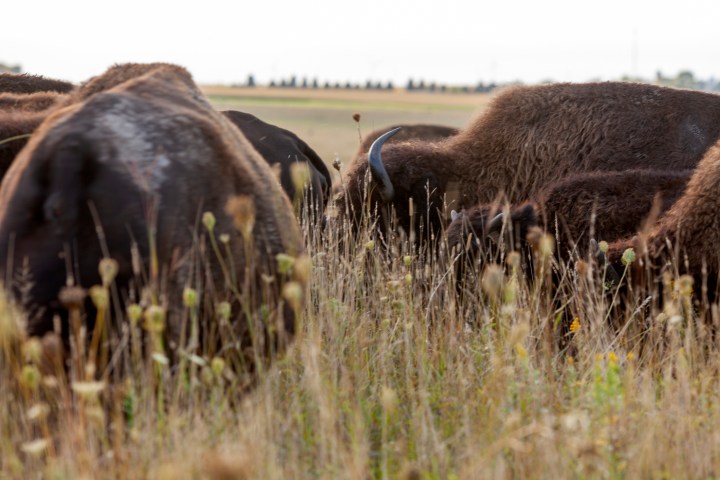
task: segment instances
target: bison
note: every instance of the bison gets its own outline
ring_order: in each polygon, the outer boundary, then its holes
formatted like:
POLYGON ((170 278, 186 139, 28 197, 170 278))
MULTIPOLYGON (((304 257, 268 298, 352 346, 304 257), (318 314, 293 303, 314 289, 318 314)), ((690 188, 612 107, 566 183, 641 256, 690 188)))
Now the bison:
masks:
POLYGON ((416 235, 434 233, 445 223, 445 205, 457 210, 492 201, 502 193, 512 203, 531 198, 550 182, 576 173, 636 169, 680 170, 693 168, 720 133, 720 95, 641 84, 607 82, 602 83, 520 86, 507 89, 496 97, 486 112, 455 136, 441 143, 411 141, 382 148, 383 144, 394 132, 389 132, 379 138, 367 154, 360 156, 347 174, 346 189, 338 198, 340 212, 349 214, 356 225, 365 212, 383 211, 392 206, 402 228, 406 230, 415 225, 416 235))
MULTIPOLYGON (((309 172, 309 181, 305 194, 298 199, 304 204, 313 205, 313 218, 322 218, 322 213, 330 195, 332 180, 328 168, 314 150, 292 132, 264 122, 251 114, 235 111, 224 111, 223 114, 242 131, 245 136, 268 163, 280 166, 280 179, 282 187, 293 202, 298 197, 291 173, 291 166, 297 163, 308 166, 309 172)), ((49 113, 52 108, 72 102, 72 97, 67 94, 52 92, 40 92, 32 94, 0 94, 0 142, 7 141, 0 144, 0 179, 4 175, 16 155, 26 143, 28 137, 49 113)))
POLYGON ((23 74, 0 74, 0 179, 3 177, 16 155, 26 143, 29 134, 33 132, 46 116, 49 110, 63 102, 67 96, 66 94, 74 88, 73 84, 59 80, 51 79, 40 76, 23 74))
POLYGON ((3 177, 17 154, 27 142, 29 136, 40 124, 48 114, 49 110, 61 103, 67 95, 49 92, 41 92, 30 94, 14 94, 0 93, 0 180, 3 177))
POLYGON ((300 201, 309 208, 313 213, 312 217, 321 219, 332 188, 332 178, 326 165, 316 152, 293 132, 267 123, 248 113, 236 111, 226 111, 221 112, 238 127, 261 155, 272 166, 278 165, 280 172, 280 181, 284 190, 292 201, 300 201), (292 173, 292 166, 297 164, 307 166, 309 173, 309 180, 303 193, 297 192, 292 173))
MULTIPOLYGON (((98 261, 109 256, 117 261, 118 269, 115 282, 121 298, 139 300, 141 287, 168 309, 165 332, 170 347, 178 347, 182 332, 183 289, 190 286, 202 293, 200 305, 206 306, 227 298, 235 313, 233 327, 243 353, 250 345, 250 331, 263 350, 280 347, 294 335, 296 308, 281 300, 281 290, 288 274, 276 268, 276 255, 285 254, 295 257, 303 253, 302 239, 289 203, 267 165, 235 126, 224 116, 214 110, 183 67, 168 64, 126 64, 113 67, 74 90, 67 106, 56 109, 46 118, 12 165, 0 187, 0 251, 7 260, 3 277, 11 282, 7 285, 29 312, 28 335, 41 335, 53 329, 53 317, 58 315, 64 340, 68 339, 68 315, 57 300, 61 289, 69 283, 86 288, 99 283, 98 261), (226 247, 208 250, 208 240, 215 245, 217 235, 226 247), (201 215, 207 234, 198 231, 201 215)), ((88 328, 92 328, 93 315, 88 315, 88 328)), ((300 293, 305 281, 298 276, 300 293)))
POLYGON ((588 252, 591 236, 602 240, 613 241, 627 237, 638 230, 651 212, 654 202, 658 199, 659 212, 665 212, 681 197, 693 170, 660 172, 649 170, 631 170, 619 172, 589 173, 574 175, 550 185, 538 193, 535 200, 510 208, 508 222, 500 204, 484 204, 453 215, 452 221, 447 230, 447 243, 450 248, 460 252, 465 244, 475 252, 482 243, 498 241, 504 226, 509 235, 505 240, 509 248, 522 249, 527 248, 527 233, 537 227, 556 234, 559 257, 566 261, 588 252))
POLYGON ((38 75, 0 73, 0 93, 7 93, 24 94, 40 92, 48 92, 67 93, 74 89, 74 84, 61 80, 48 78, 38 75))
POLYGON ((698 165, 695 172, 689 180, 685 192, 669 210, 647 231, 631 238, 621 239, 610 244, 607 256, 611 269, 621 275, 624 269, 623 254, 629 248, 634 248, 637 258, 631 269, 632 283, 642 287, 645 281, 660 278, 656 273, 669 268, 671 273, 692 275, 697 285, 703 287, 698 289, 710 302, 717 301, 718 278, 720 274, 720 218, 718 214, 720 198, 720 140, 710 148, 698 165))

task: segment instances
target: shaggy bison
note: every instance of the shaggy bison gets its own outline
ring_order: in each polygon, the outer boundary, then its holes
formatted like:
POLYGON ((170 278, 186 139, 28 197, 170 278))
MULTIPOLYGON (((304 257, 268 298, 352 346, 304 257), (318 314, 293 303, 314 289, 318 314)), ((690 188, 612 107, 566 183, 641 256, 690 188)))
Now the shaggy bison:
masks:
MULTIPOLYGON (((291 173, 291 165, 296 164, 307 165, 309 172, 309 181, 304 195, 299 199, 305 204, 312 205, 317 218, 322 218, 322 213, 329 198, 332 180, 328 168, 314 150, 292 132, 264 122, 253 115, 236 111, 224 111, 223 114, 240 129, 253 146, 269 164, 279 166, 281 185, 292 201, 296 199, 296 190, 291 173)), ((0 173, 1 179, 17 154, 27 142, 28 137, 49 113, 52 108, 72 102, 72 98, 65 94, 54 92, 40 92, 31 94, 0 94, 0 143, 0 173)))
POLYGON ((332 179, 328 168, 316 152, 294 133, 285 129, 267 123, 250 114, 236 111, 226 111, 221 112, 238 127, 261 155, 272 166, 277 165, 280 169, 280 183, 292 202, 298 200, 311 209, 317 218, 321 218, 332 188, 332 179), (292 165, 303 165, 308 167, 309 179, 302 196, 298 195, 292 173, 292 165))
POLYGON ((0 73, 0 93, 7 93, 24 94, 40 92, 47 92, 68 93, 74 88, 73 84, 65 81, 48 78, 38 75, 20 74, 0 73))
POLYGON ((400 224, 406 230, 413 224, 434 233, 444 222, 444 201, 451 208, 460 209, 495 200, 502 192, 511 203, 534 197, 548 183, 575 173, 650 168, 665 170, 692 169, 720 133, 720 95, 639 84, 609 83, 563 84, 509 88, 495 98, 488 110, 460 133, 441 143, 413 141, 381 148, 393 131, 380 137, 366 156, 360 156, 347 175, 345 194, 340 195, 338 207, 356 221, 367 211, 374 211, 376 207, 393 206, 400 224), (411 213, 408 202, 412 197, 414 205, 411 213), (371 179, 366 187, 366 175, 369 171, 371 179), (364 202, 369 192, 371 203, 364 202))
MULTIPOLYGON (((48 116, 13 163, 0 188, 0 251, 7 260, 4 275, 13 291, 29 312, 28 334, 41 335, 53 329, 53 315, 60 316, 64 339, 68 339, 68 318, 58 301, 59 292, 67 283, 87 287, 102 282, 98 272, 98 260, 109 256, 119 262, 115 282, 121 298, 139 301, 141 288, 169 309, 164 331, 171 347, 177 347, 182 336, 183 287, 192 287, 201 293, 199 305, 208 306, 227 299, 233 306, 232 327, 244 355, 252 342, 264 351, 282 346, 295 331, 295 310, 279 296, 287 275, 276 270, 276 254, 296 256, 304 252, 300 234, 290 205, 267 165, 226 117, 215 111, 183 68, 166 64, 119 64, 73 91, 67 106, 56 109, 48 116), (213 251, 207 247, 208 236, 221 236, 225 247, 213 251), (206 228, 199 232, 200 217, 206 228)), ((93 316, 88 315, 88 325, 91 329, 93 316)))
POLYGON ((637 256, 632 268, 633 283, 640 284, 652 277, 659 279, 658 273, 665 268, 670 269, 671 273, 689 274, 693 276, 699 291, 711 302, 717 300, 718 279, 720 273, 720 217, 717 213, 720 209, 720 141, 710 148, 699 164, 689 181, 685 192, 669 210, 649 230, 635 237, 621 240, 610 244, 607 256, 611 266, 619 275, 624 269, 622 258, 624 251, 629 248, 634 248, 637 256))
POLYGON ((489 204, 477 206, 457 214, 453 213, 453 219, 447 231, 448 246, 459 251, 465 244, 475 252, 486 241, 497 242, 504 228, 507 235, 505 242, 509 248, 522 249, 527 247, 527 234, 534 226, 555 234, 559 257, 566 260, 587 254, 591 233, 594 238, 609 241, 614 241, 631 235, 639 229, 650 213, 657 198, 660 213, 667 211, 682 195, 693 170, 663 172, 644 170, 630 170, 621 172, 589 173, 575 175, 551 184, 540 192, 534 202, 528 202, 510 209, 508 222, 500 205, 489 204))
POLYGON ((60 104, 66 99, 67 95, 54 92, 39 92, 28 94, 0 93, 0 178, 1 180, 17 154, 27 142, 29 136, 40 124, 48 114, 49 110, 60 104))

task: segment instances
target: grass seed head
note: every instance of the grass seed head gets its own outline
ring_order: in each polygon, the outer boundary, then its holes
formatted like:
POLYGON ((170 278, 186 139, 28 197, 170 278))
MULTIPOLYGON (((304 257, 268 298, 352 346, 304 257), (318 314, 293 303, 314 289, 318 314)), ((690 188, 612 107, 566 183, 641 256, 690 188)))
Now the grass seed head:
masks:
POLYGON ((284 253, 278 253, 276 257, 278 272, 283 275, 288 275, 295 264, 295 258, 291 256, 284 253))
POLYGON ((203 214, 202 218, 202 222, 208 232, 212 233, 214 230, 216 223, 216 219, 213 213, 208 211, 203 214))
POLYGON ((634 250, 633 248, 629 248, 624 251, 622 255, 621 260, 624 266, 628 266, 633 263, 636 259, 636 255, 634 250))
POLYGON ((109 287, 117 275, 119 270, 119 266, 117 261, 111 258, 103 258, 99 263, 99 271, 102 281, 103 286, 109 287))
POLYGON ((32 365, 25 365, 22 370, 20 376, 20 381, 22 385, 30 391, 35 392, 37 389, 41 379, 41 375, 39 371, 36 366, 32 365))
POLYGON ((309 256, 303 255, 295 259, 295 263, 293 269, 293 279, 304 285, 308 285, 312 271, 312 262, 309 256))
POLYGON ((198 303, 198 295, 197 291, 191 288, 187 287, 183 291, 183 303, 185 307, 191 309, 196 307, 198 303))
POLYGON ((99 310, 106 310, 108 306, 109 302, 109 296, 107 288, 103 286, 95 285, 89 289, 89 295, 92 301, 94 306, 99 310))
POLYGON ((71 286, 69 287, 63 287, 60 292, 58 298, 61 304, 68 310, 75 309, 80 309, 82 306, 87 293, 83 288, 75 286, 71 286))
POLYGON ((310 180, 310 171, 308 165, 305 163, 293 163, 290 168, 291 179, 296 192, 301 195, 310 180))
POLYGON ((127 307, 127 313, 131 323, 131 327, 135 327, 142 316, 143 310, 142 312, 142 307, 138 304, 132 304, 127 307))
POLYGON ((340 172, 342 166, 342 162, 340 161, 339 157, 337 157, 333 160, 332 164, 333 168, 337 171, 340 172))
POLYGON ((36 337, 32 337, 25 342, 22 347, 23 355, 28 363, 39 364, 42 354, 43 347, 40 340, 36 337))
POLYGON ((150 332, 159 333, 165 330, 165 311, 162 307, 155 305, 150 305, 146 310, 144 315, 145 321, 144 328, 150 332))
POLYGON ((253 198, 247 195, 241 195, 230 198, 227 203, 225 209, 226 213, 232 217, 234 225, 240 232, 247 241, 251 238, 251 234, 255 224, 256 212, 253 198))
POLYGON ((303 295, 303 287, 297 282, 291 281, 286 284, 283 288, 282 296, 290 305, 293 309, 298 310, 302 307, 303 295))
POLYGON ((490 264, 484 269, 482 277, 482 289, 490 298, 496 299, 499 297, 503 287, 504 275, 502 268, 495 264, 490 264))
POLYGON ((217 315, 220 320, 224 322, 228 322, 230 318, 231 314, 231 306, 229 302, 224 301, 217 304, 216 309, 217 315))

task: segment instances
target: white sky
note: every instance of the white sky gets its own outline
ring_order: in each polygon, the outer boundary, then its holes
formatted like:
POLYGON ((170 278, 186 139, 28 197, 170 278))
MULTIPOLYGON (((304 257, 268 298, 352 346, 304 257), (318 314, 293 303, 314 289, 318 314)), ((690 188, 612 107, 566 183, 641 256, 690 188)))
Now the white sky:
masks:
POLYGON ((5 0, 0 6, 0 62, 21 64, 25 71, 79 82, 118 62, 168 61, 186 66, 200 83, 243 82, 251 72, 260 83, 292 75, 336 81, 391 80, 403 86, 409 77, 453 84, 473 84, 479 81, 584 81, 592 79, 614 79, 629 73, 652 79, 658 69, 668 76, 689 68, 698 78, 720 77, 720 0, 491 0, 353 0, 284 0, 188 1, 126 0, 111 3, 100 0, 5 0))

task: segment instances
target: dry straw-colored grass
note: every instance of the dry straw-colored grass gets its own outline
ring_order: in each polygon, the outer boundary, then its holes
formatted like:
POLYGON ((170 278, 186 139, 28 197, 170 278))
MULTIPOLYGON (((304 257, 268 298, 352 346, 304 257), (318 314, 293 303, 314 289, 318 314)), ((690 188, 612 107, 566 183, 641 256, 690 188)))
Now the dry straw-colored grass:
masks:
MULTIPOLYGON (((0 376, 0 457, 4 478, 263 478, 598 478, 707 478, 720 471, 719 357, 713 335, 690 306, 691 291, 680 281, 661 309, 643 298, 632 299, 626 313, 608 312, 609 297, 593 269, 554 265, 562 279, 557 290, 542 268, 550 268, 552 257, 538 259, 536 279, 526 283, 516 255, 470 280, 462 297, 456 296, 452 259, 410 248, 401 238, 379 239, 370 227, 353 234, 334 222, 326 235, 308 235, 312 267, 309 295, 299 332, 289 351, 264 372, 250 393, 241 384, 239 377, 221 358, 199 351, 175 368, 167 366, 152 340, 155 310, 131 308, 124 324, 133 326, 125 342, 111 353, 129 368, 116 375, 78 377, 92 360, 85 349, 69 380, 53 358, 58 346, 22 336, 23 315, 4 297, 0 298, 0 376), (151 340, 144 353, 133 347, 140 339, 151 340), (563 323, 575 316, 572 328, 563 323)), ((185 298, 189 315, 200 314, 191 295, 185 298)))

